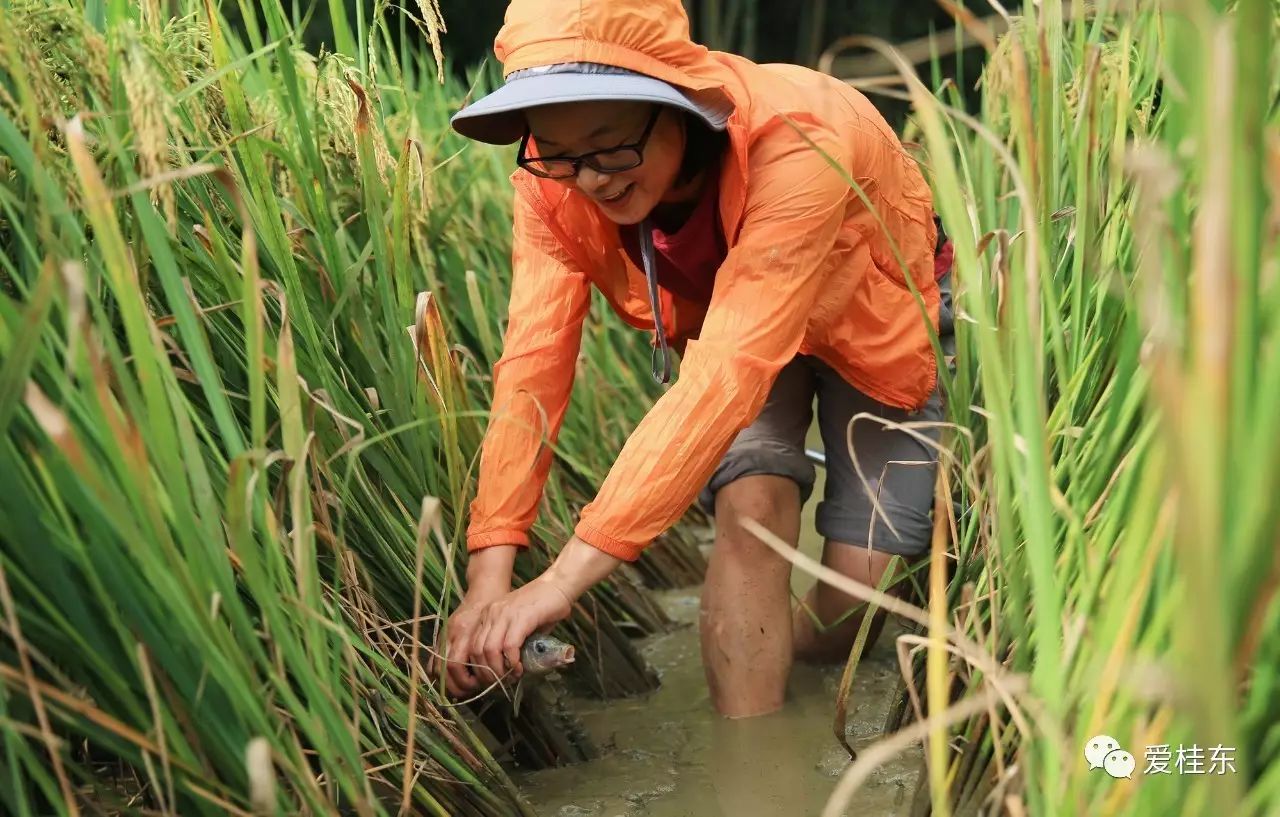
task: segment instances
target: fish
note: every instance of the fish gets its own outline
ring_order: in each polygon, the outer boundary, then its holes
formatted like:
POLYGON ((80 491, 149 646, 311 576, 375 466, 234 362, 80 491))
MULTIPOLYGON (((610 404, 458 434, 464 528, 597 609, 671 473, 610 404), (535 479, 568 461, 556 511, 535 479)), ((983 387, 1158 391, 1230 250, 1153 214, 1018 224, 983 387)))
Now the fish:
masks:
POLYGON ((574 662, 575 647, 549 635, 535 634, 527 639, 521 649, 521 661, 523 668, 523 673, 516 686, 513 698, 513 714, 518 717, 523 696, 526 681, 543 677, 574 662))

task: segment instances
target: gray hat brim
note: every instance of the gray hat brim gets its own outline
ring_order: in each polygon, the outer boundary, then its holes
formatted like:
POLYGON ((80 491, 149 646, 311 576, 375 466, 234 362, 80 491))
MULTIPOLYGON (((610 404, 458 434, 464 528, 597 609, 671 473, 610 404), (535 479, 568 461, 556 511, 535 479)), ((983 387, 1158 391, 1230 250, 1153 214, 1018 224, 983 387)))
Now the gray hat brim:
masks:
POLYGON ((696 102, 667 82, 641 74, 589 73, 560 72, 512 78, 493 92, 465 107, 451 118, 451 126, 464 137, 491 144, 506 145, 521 140, 526 128, 523 110, 532 107, 560 103, 627 100, 664 104, 687 111, 701 118, 712 130, 724 130, 732 111, 731 107, 696 102))

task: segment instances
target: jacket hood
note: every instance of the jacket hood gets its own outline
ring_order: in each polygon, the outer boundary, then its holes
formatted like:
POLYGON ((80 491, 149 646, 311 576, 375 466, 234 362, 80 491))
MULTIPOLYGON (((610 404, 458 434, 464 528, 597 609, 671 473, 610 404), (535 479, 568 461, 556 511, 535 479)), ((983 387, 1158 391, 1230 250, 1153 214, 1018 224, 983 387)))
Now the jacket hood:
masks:
POLYGON ((622 67, 666 81, 687 91, 708 93, 721 101, 728 97, 723 88, 722 69, 707 48, 691 41, 688 17, 681 0, 512 0, 506 12, 503 25, 495 40, 494 53, 502 64, 504 77, 517 70, 568 62, 591 62, 622 67))

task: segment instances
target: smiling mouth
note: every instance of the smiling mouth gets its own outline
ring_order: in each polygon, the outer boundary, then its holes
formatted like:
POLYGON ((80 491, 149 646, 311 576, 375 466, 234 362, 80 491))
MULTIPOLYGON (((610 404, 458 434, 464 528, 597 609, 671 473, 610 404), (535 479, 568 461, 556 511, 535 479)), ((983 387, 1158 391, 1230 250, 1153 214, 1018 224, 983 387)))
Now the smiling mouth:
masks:
POLYGON ((632 183, 625 187, 615 195, 599 199, 599 201, 606 203, 614 203, 619 201, 629 193, 634 183, 632 183))

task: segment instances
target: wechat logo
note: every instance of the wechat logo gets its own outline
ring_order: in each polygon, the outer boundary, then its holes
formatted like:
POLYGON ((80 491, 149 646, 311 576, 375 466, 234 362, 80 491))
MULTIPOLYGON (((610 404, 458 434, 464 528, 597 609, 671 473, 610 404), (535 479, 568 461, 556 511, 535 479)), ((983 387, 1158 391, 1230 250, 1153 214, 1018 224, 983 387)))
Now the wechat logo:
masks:
POLYGON ((1115 739, 1106 735, 1097 735, 1088 741, 1083 750, 1091 770, 1100 768, 1113 778, 1131 778, 1136 765, 1133 755, 1123 749, 1115 739))

